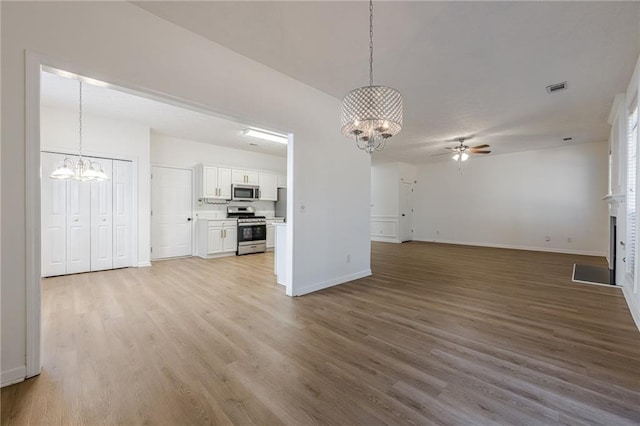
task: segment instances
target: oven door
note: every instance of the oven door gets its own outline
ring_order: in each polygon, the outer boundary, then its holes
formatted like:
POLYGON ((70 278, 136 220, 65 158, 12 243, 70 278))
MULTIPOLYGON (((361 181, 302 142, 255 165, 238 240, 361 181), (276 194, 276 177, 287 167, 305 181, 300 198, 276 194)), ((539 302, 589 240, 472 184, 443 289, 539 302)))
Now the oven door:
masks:
POLYGON ((238 226, 238 243, 262 241, 266 241, 266 224, 254 224, 248 223, 244 224, 240 223, 238 226))
POLYGON ((237 185, 232 185, 232 199, 236 201, 253 201, 259 198, 259 187, 255 186, 237 185))

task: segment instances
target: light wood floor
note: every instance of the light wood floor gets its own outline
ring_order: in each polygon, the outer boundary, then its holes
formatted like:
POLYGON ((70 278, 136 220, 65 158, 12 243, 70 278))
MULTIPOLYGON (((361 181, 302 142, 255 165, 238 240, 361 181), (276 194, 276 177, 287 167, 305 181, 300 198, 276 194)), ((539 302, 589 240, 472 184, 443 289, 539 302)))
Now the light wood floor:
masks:
POLYGON ((44 370, 40 377, 2 390, 2 425, 85 424, 234 424, 289 425, 324 424, 349 425, 404 424, 619 425, 640 423, 640 337, 619 289, 570 283, 573 262, 604 264, 602 259, 565 255, 423 243, 373 244, 373 276, 300 298, 288 298, 274 282, 271 254, 208 260, 197 258, 159 262, 150 268, 111 271, 43 280, 44 370))

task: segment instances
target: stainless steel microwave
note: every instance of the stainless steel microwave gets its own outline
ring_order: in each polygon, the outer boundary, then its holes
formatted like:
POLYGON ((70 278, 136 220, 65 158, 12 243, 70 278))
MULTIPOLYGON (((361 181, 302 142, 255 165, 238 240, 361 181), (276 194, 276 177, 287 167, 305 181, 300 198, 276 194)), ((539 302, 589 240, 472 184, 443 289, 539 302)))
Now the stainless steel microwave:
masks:
POLYGON ((255 201, 260 199, 260 193, 259 186, 249 185, 232 185, 232 200, 239 201, 255 201))

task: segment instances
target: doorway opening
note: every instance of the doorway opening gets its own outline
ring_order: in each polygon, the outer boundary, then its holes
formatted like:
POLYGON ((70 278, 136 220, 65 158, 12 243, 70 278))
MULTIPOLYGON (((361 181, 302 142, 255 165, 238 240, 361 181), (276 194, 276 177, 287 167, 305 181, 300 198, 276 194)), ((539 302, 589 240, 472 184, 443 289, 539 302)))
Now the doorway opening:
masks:
MULTIPOLYGON (((244 170, 257 169, 274 183, 268 194, 277 194, 280 187, 292 193, 292 180, 287 177, 287 167, 291 170, 293 135, 288 133, 283 147, 272 147, 244 138, 240 147, 229 146, 233 141, 226 137, 227 144, 216 145, 212 140, 198 140, 198 133, 180 134, 176 119, 190 125, 182 127, 222 137, 249 125, 220 116, 198 106, 136 88, 103 82, 87 77, 90 73, 71 73, 60 69, 75 69, 28 53, 26 70, 27 92, 27 212, 28 216, 27 251, 27 378, 41 373, 42 277, 126 267, 151 267, 153 241, 159 241, 159 258, 196 255, 195 223, 199 212, 204 220, 226 209, 229 199, 217 203, 197 197, 193 169, 196 157, 199 164, 219 164, 224 153, 234 153, 223 160, 227 165, 244 170), (77 81, 85 82, 84 113, 85 150, 83 156, 99 162, 109 177, 107 182, 48 181, 50 174, 64 156, 77 156, 78 110, 77 81), (152 234, 152 207, 173 207, 174 216, 186 216, 185 235, 163 240, 161 233, 152 234), (173 197, 153 197, 152 172, 167 175, 174 182, 168 186, 173 197), (149 111, 139 105, 163 104, 165 108, 183 111, 173 121, 157 109, 149 111), (176 131, 171 131, 141 122, 146 114, 176 131), (232 124, 212 133, 211 123, 224 121, 232 124), (140 104, 116 104, 124 98, 137 98, 140 104), (51 265, 58 264, 58 270, 51 272, 44 265, 46 260, 51 265), (261 158, 273 157, 271 163, 260 167, 261 158), (167 251, 162 253, 163 241, 175 242, 167 245, 167 251), (89 138, 91 127, 102 129, 89 138), (87 216, 76 215, 80 210, 89 212, 87 216), (55 244, 62 244, 63 251, 55 250, 55 244), (110 94, 105 97, 94 96, 102 92, 110 94), (69 267, 70 262, 85 268, 69 267)), ((275 220, 275 200, 255 200, 265 210, 272 206, 271 220, 275 220)), ((286 267, 291 270, 292 252, 286 252, 286 267)), ((289 282, 285 293, 293 294, 289 282)), ((292 241, 290 226, 286 240, 292 241)), ((170 221, 160 225, 173 226, 170 221)))

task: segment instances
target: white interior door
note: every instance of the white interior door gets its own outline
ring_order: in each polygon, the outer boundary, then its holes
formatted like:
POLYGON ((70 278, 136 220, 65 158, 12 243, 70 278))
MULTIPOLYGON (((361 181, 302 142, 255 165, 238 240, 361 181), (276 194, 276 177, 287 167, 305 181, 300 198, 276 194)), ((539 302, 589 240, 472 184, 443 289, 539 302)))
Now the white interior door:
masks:
POLYGON ((401 241, 409 241, 413 240, 413 184, 403 182, 399 185, 401 186, 400 199, 400 233, 401 241))
POLYGON ((57 167, 58 163, 64 159, 64 154, 41 153, 41 273, 43 277, 66 274, 66 199, 67 185, 66 181, 52 179, 48 177, 57 167))
POLYGON ((113 190, 113 267, 116 268, 128 267, 132 265, 132 210, 133 206, 132 201, 132 163, 128 161, 113 160, 113 169, 112 174, 113 190))
POLYGON ((152 167, 152 259, 157 259, 186 256, 192 255, 192 170, 177 169, 161 167, 152 167))
POLYGON ((66 260, 67 266, 67 274, 86 272, 90 271, 91 265, 91 258, 90 254, 91 250, 91 208, 90 185, 86 182, 82 182, 74 180, 67 180, 67 217, 66 250, 67 256, 66 260))
MULTIPOLYGON (((113 268, 113 203, 112 188, 113 182, 110 180, 100 182, 96 181, 90 182, 91 194, 91 271, 97 271, 111 269, 113 268)), ((112 161, 104 159, 96 159, 108 176, 112 176, 112 161)))

